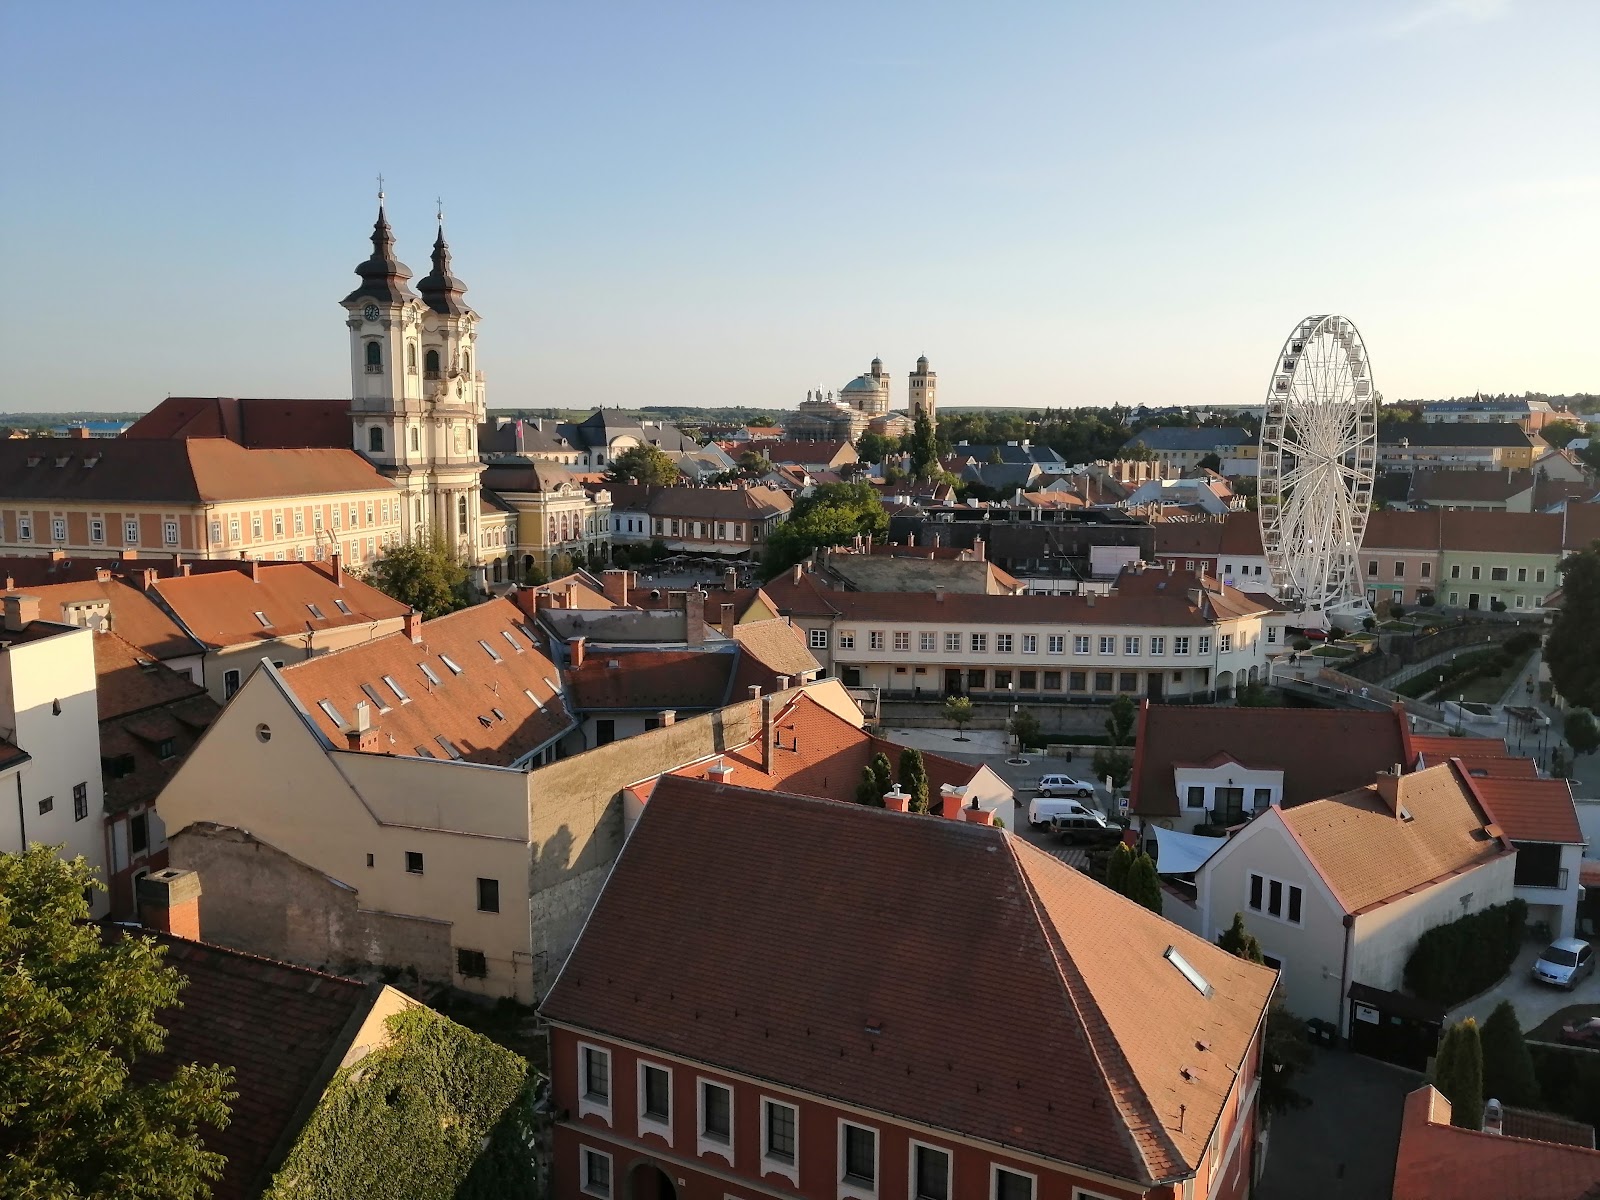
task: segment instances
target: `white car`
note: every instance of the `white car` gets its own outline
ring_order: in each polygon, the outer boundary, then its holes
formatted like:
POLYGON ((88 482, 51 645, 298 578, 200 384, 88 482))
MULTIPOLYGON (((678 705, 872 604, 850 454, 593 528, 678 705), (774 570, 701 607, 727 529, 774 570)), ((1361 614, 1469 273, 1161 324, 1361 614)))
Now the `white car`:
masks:
POLYGON ((1594 971, 1595 963, 1594 953, 1589 943, 1575 938, 1564 938, 1554 942, 1543 951, 1532 967, 1531 975, 1534 980, 1572 990, 1585 977, 1594 971))
POLYGON ((1094 784, 1063 774, 1051 774, 1041 777, 1037 793, 1044 797, 1071 796, 1085 799, 1092 798, 1095 793, 1094 784))

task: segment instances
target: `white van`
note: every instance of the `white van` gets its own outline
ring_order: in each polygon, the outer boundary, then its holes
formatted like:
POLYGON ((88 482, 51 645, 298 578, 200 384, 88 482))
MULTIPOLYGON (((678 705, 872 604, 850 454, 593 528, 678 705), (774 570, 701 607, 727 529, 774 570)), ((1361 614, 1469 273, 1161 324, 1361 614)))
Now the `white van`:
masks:
POLYGON ((1097 811, 1085 805, 1082 801, 1063 797, 1055 798, 1044 796, 1037 796, 1029 803, 1028 818, 1030 823, 1035 829, 1047 826, 1054 817, 1093 817, 1101 815, 1097 811))

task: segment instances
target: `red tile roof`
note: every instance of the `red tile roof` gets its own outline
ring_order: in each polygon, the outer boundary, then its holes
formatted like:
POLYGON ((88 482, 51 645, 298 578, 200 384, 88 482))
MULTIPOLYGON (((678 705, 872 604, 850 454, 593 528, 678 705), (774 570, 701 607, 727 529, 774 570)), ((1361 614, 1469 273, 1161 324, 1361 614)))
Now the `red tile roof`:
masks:
POLYGON ((99 748, 103 769, 105 810, 116 811, 154 800, 221 709, 214 699, 187 675, 171 670, 113 632, 94 636, 99 726, 99 748))
POLYGON ((881 1113, 1145 1184, 1194 1174, 1261 1025, 1275 975, 1189 934, 1035 848, 993 827, 668 777, 661 781, 621 854, 542 1012, 548 1019, 881 1113), (695 904, 692 921, 663 897, 683 895, 691 879, 711 879, 738 903, 695 904), (1211 985, 1204 995, 1165 956, 1175 950, 1211 985))
MULTIPOLYGON (((186 979, 179 1004, 156 1013, 156 1022, 168 1031, 162 1054, 136 1060, 131 1074, 137 1083, 168 1079, 181 1063, 228 1065, 234 1069, 232 1118, 225 1129, 203 1131, 205 1145, 228 1159, 223 1177, 211 1186, 215 1200, 253 1200, 263 1192, 346 1051, 351 1036, 378 993, 377 987, 207 944, 144 931, 166 949, 165 961, 186 979)), ((110 940, 126 935, 120 927, 104 926, 102 936, 110 940)))
POLYGON ((154 590, 199 641, 214 647, 238 646, 332 629, 399 620, 411 609, 343 570, 336 573, 331 562, 252 563, 243 571, 219 572, 155 581, 154 590), (258 611, 266 617, 267 625, 255 616, 258 611))
POLYGON ((1453 758, 1507 758, 1508 752, 1503 739, 1489 738, 1418 735, 1407 729, 1403 730, 1407 752, 1405 761, 1408 769, 1421 765, 1435 765, 1453 758))
POLYGON ((114 632, 152 657, 166 659, 202 654, 204 650, 167 612, 160 608, 148 594, 118 579, 91 579, 19 588, 12 593, 22 592, 40 598, 42 618, 70 623, 69 610, 75 607, 84 612, 90 628, 99 628, 104 622, 95 620, 95 611, 103 604, 114 632))
POLYGON ((1145 704, 1141 706, 1130 791, 1131 811, 1145 817, 1169 817, 1181 814, 1173 773, 1176 766, 1203 762, 1221 753, 1244 767, 1283 771, 1283 806, 1290 807, 1369 783, 1375 774, 1405 761, 1400 720, 1394 713, 1342 709, 1230 708, 1145 704))
POLYGON ((581 667, 567 670, 574 707, 583 712, 645 709, 704 710, 726 704, 738 656, 728 651, 613 646, 588 651, 581 667))
POLYGON ((1395 1200, 1586 1200, 1600 1193, 1600 1151, 1552 1142, 1540 1142, 1460 1128, 1451 1125, 1451 1103, 1431 1085, 1425 1085, 1406 1098, 1392 1196, 1395 1200))
POLYGON ((352 444, 351 400, 271 399, 212 397, 168 397, 122 433, 124 438, 227 438, 246 448, 350 448, 352 444))
POLYGON ((1539 778, 1530 759, 1500 759, 1458 760, 1457 765, 1482 808, 1513 842, 1534 842, 1583 845, 1586 839, 1580 826, 1572 795, 1571 783, 1567 779, 1539 778))
MULTIPOLYGON (((759 685, 765 693, 778 690, 778 676, 787 676, 792 685, 799 685, 801 675, 820 673, 821 665, 808 647, 804 633, 784 620, 779 618, 734 625, 733 634, 740 651, 740 662, 729 697, 735 699, 748 694, 749 685, 759 685)), ((716 624, 711 615, 712 602, 707 600, 707 624, 716 624)))
POLYGON ((531 638, 526 618, 510 601, 495 599, 422 624, 420 644, 401 633, 286 667, 280 675, 315 723, 337 748, 347 746, 346 732, 354 726, 357 703, 367 702, 378 741, 376 753, 449 759, 449 750, 436 740, 444 736, 467 762, 507 766, 572 726, 572 718, 558 689, 558 671, 531 638), (391 676, 410 699, 401 701, 384 681, 391 676), (320 706, 326 699, 338 715, 337 721, 320 706), (363 689, 370 685, 386 711, 363 689), (446 658, 462 669, 459 674, 449 668, 446 658), (437 683, 422 670, 425 664, 437 683), (495 658, 480 643, 487 643, 495 658))
POLYGON ((1495 512, 1464 510, 1449 510, 1439 513, 1442 549, 1460 552, 1484 552, 1559 555, 1562 548, 1563 519, 1561 514, 1495 512))
POLYGON ((1600 538, 1600 504, 1593 503, 1583 504, 1567 503, 1563 513, 1563 548, 1570 552, 1586 549, 1600 538))
POLYGON ((1413 549, 1437 551, 1440 547, 1440 511, 1410 512, 1388 509, 1370 513, 1362 544, 1362 550, 1385 549, 1413 549))

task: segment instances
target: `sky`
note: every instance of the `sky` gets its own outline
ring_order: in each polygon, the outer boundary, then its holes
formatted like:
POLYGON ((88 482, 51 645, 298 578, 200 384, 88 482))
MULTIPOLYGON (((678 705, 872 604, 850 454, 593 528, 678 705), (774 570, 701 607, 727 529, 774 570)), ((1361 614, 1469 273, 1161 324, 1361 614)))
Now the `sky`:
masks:
POLYGON ((1261 402, 1279 345, 1304 315, 1342 312, 1363 332, 1378 389, 1391 400, 1492 392, 1600 392, 1600 5, 1588 0, 1394 0, 1388 3, 875 3, 863 0, 544 4, 78 3, 0 5, 7 68, 0 80, 0 250, 10 279, 0 291, 0 411, 143 410, 172 395, 349 396, 345 296, 367 252, 381 172, 402 261, 426 274, 437 196, 468 301, 482 316, 478 357, 492 407, 687 404, 793 407, 812 388, 836 390, 881 355, 903 406, 906 374, 927 354, 945 406, 1261 402))

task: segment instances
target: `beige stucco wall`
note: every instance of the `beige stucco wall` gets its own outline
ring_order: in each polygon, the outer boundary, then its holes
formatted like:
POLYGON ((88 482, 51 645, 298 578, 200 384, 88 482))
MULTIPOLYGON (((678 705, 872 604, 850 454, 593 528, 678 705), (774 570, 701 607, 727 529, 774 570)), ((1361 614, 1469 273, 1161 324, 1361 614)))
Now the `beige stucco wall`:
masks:
POLYGON ((208 653, 204 659, 204 686, 219 703, 227 702, 225 682, 227 671, 239 670, 241 685, 250 678, 263 659, 286 666, 398 632, 403 628, 404 618, 398 616, 356 625, 328 628, 223 647, 208 653))

